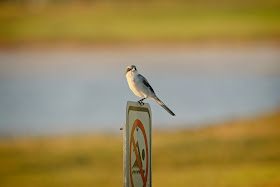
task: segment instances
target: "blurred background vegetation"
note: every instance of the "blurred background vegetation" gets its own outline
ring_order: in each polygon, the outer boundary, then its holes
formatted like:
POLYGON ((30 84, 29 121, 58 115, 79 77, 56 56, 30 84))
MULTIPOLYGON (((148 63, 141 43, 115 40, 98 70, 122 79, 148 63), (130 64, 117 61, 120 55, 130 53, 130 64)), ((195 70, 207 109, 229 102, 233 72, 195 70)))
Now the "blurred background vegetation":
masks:
MULTIPOLYGON (((280 152, 279 148, 280 140, 280 111, 274 113, 270 113, 258 118, 241 120, 218 124, 207 128, 188 131, 176 131, 170 132, 158 131, 153 134, 153 186, 186 186, 199 187, 204 186, 227 187, 275 187, 280 185, 280 152)), ((121 133, 113 134, 62 136, 55 136, 36 138, 18 138, 0 141, 0 176, 1 186, 26 186, 31 187, 39 186, 46 187, 51 186, 55 187, 62 186, 122 186, 122 138, 121 133)))
POLYGON ((17 1, 1 1, 0 6, 0 44, 60 43, 73 44, 136 43, 184 43, 193 41, 197 42, 214 41, 225 42, 268 41, 279 41, 280 26, 279 22, 280 14, 280 2, 275 0, 214 0, 210 1, 202 0, 197 1, 193 0, 173 0, 175 1, 163 0, 144 1, 136 0, 132 1, 124 0, 119 1, 113 0, 87 0, 83 1, 57 0, 29 0, 17 1))

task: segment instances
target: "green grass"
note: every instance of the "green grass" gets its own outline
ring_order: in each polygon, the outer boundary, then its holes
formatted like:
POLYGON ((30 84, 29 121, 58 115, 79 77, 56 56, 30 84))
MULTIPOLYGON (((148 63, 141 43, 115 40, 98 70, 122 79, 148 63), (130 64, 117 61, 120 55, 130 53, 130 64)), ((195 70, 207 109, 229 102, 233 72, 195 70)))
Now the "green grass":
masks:
POLYGON ((253 1, 248 1, 233 3, 234 1, 224 4, 220 1, 213 3, 207 3, 203 1, 199 3, 184 3, 180 2, 174 3, 169 2, 161 3, 157 2, 153 3, 100 3, 79 4, 67 3, 40 5, 4 4, 0 4, 0 44, 19 43, 54 43, 58 42, 83 43, 156 43, 160 42, 169 43, 171 42, 182 43, 190 41, 225 40, 278 40, 280 36, 280 4, 276 2, 263 0, 253 1))
MULTIPOLYGON (((263 117, 248 119, 213 125, 201 129, 170 132, 162 132, 156 131, 153 135, 153 186, 184 186, 199 187, 203 186, 224 187, 263 187, 280 185, 280 148, 280 112, 263 117)), ((119 134, 109 135, 66 136, 56 137, 28 138, 13 138, 0 140, 0 187, 25 186, 31 187, 40 186, 51 186, 55 187, 62 186, 122 186, 122 137, 121 132, 119 134)))

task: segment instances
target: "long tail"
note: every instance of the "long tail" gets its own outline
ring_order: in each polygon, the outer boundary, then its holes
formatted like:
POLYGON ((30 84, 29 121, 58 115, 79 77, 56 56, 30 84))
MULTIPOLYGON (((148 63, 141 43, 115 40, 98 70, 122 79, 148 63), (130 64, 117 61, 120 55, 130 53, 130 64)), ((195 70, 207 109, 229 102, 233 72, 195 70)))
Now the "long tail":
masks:
POLYGON ((169 113, 173 116, 175 116, 175 114, 163 103, 160 99, 156 97, 157 98, 152 98, 160 105, 169 113))

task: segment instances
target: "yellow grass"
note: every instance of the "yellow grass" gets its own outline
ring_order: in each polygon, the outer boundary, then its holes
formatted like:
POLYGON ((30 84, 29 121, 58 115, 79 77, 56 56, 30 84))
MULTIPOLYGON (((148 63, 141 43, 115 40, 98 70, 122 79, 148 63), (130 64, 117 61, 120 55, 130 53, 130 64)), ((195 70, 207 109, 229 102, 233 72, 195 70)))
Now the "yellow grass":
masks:
POLYGON ((219 0, 215 1, 175 1, 156 2, 146 1, 116 1, 85 3, 72 3, 68 1, 64 3, 29 4, 13 3, 0 3, 0 44, 28 44, 32 43, 39 44, 57 43, 90 44, 115 44, 124 43, 131 44, 154 43, 179 43, 209 41, 261 41, 265 40, 274 41, 279 41, 280 33, 280 26, 279 22, 280 14, 280 4, 278 1, 266 0, 226 1, 219 0))
MULTIPOLYGON (((229 122, 224 124, 215 124, 202 129, 171 132, 153 132, 153 186, 183 186, 198 187, 202 186, 225 187, 251 187, 280 186, 280 148, 280 112, 259 118, 255 118, 229 122)), ((31 187, 36 186, 68 186, 122 186, 122 132, 111 135, 101 135, 69 136, 33 138, 12 138, 0 140, 0 186, 26 186, 31 187)))

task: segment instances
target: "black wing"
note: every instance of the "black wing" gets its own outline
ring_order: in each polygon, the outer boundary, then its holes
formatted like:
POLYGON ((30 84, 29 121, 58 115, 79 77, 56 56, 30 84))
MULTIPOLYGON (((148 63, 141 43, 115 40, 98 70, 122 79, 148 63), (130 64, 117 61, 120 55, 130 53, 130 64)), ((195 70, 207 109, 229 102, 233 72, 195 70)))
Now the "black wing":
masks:
POLYGON ((139 76, 143 79, 143 83, 153 92, 151 93, 155 93, 153 89, 146 79, 146 78, 139 74, 139 76))

